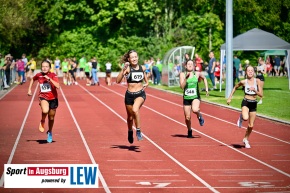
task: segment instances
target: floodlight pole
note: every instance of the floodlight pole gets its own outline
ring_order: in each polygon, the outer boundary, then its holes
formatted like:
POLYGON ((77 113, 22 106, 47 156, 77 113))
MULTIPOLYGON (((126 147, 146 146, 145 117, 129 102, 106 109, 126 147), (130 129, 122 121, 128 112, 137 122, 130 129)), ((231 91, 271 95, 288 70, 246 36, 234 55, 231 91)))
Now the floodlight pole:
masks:
POLYGON ((233 87, 234 82, 233 81, 233 0, 226 0, 226 88, 225 93, 227 99, 229 97, 233 87))

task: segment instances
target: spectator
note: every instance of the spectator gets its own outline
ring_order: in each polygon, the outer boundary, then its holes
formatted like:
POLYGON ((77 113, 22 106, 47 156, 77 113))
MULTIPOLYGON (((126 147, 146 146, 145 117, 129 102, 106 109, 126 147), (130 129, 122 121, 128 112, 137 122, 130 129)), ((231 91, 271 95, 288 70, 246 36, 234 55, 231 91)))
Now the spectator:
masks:
POLYGON ((82 56, 82 57, 79 61, 79 65, 80 75, 80 79, 85 79, 86 77, 84 71, 85 66, 87 62, 86 58, 84 57, 86 56, 82 56))
POLYGON ((210 60, 208 64, 208 74, 213 86, 212 90, 215 89, 216 89, 215 80, 214 74, 214 70, 216 65, 216 60, 214 56, 214 52, 212 50, 209 54, 210 60))
POLYGON ((18 61, 17 59, 16 66, 18 74, 18 79, 17 84, 18 84, 22 85, 24 80, 25 74, 25 65, 23 61, 24 60, 19 59, 18 61))
POLYGON ((159 58, 158 58, 156 63, 156 67, 157 67, 159 71, 160 79, 161 81, 162 74, 163 66, 159 58))
POLYGON ((10 87, 9 85, 10 83, 10 69, 12 62, 12 56, 9 54, 5 56, 4 65, 3 67, 4 71, 4 78, 3 80, 4 84, 4 88, 6 89, 10 87))
POLYGON ((216 79, 216 82, 219 83, 220 79, 220 63, 217 59, 216 64, 214 75, 216 79))
MULTIPOLYGON (((203 61, 201 57, 199 57, 199 56, 196 52, 195 57, 195 71, 200 72, 202 71, 202 67, 203 61)), ((202 78, 200 77, 199 76, 198 82, 201 82, 202 78)))
POLYGON ((54 62, 55 66, 55 72, 58 77, 60 73, 60 68, 61 62, 57 56, 54 62))
POLYGON ((33 78, 35 69, 36 69, 36 62, 34 58, 30 58, 32 59, 26 64, 30 66, 29 71, 29 75, 28 76, 30 79, 33 78))
POLYGON ((284 55, 283 61, 282 59, 281 64, 279 70, 279 77, 282 72, 282 76, 283 76, 287 74, 285 70, 286 68, 286 58, 284 55))
POLYGON ((188 60, 190 60, 190 57, 188 53, 186 53, 184 54, 184 58, 181 68, 181 72, 185 72, 185 66, 188 60))
MULTIPOLYGON (((259 59, 259 62, 257 68, 257 74, 256 78, 259 79, 260 79, 260 85, 263 90, 265 80, 264 75, 265 73, 266 75, 266 65, 263 59, 261 59, 263 58, 259 59)), ((262 97, 260 97, 260 101, 256 104, 262 104, 262 97)), ((262 94, 263 96, 263 91, 262 94)))
POLYGON ((195 71, 200 72, 202 71, 202 67, 203 61, 201 57, 199 57, 199 56, 196 52, 195 57, 195 61, 196 67, 195 71))
MULTIPOLYGON (((235 55, 233 61, 233 65, 235 66, 236 72, 235 71, 236 75, 236 79, 239 81, 237 82, 240 82, 239 75, 239 70, 241 66, 241 62, 239 58, 235 55)), ((234 82, 235 84, 235 81, 234 82)))
POLYGON ((156 64, 153 64, 152 68, 153 76, 153 82, 155 85, 159 85, 160 83, 160 73, 158 67, 157 68, 156 64))
MULTIPOLYGON (((98 63, 96 59, 96 57, 93 57, 91 64, 91 67, 92 81, 91 85, 96 85, 97 82, 98 86, 100 85, 97 73, 98 71, 98 63)), ((88 79, 87 81, 87 85, 89 83, 88 79)), ((87 66, 86 68, 88 68, 87 66)))
POLYGON ((111 69, 112 65, 109 60, 105 65, 106 67, 106 82, 109 87, 111 84, 111 69))
POLYGON ((272 66, 270 62, 271 61, 266 60, 266 73, 269 77, 272 71, 272 66))
POLYGON ((96 73, 95 69, 93 72, 92 66, 93 62, 87 62, 85 66, 84 70, 86 77, 86 86, 96 85, 94 84, 96 83, 92 84, 91 82, 91 78, 90 74, 92 74, 92 77, 93 81, 95 80, 94 77, 93 73, 97 74, 96 73))
MULTIPOLYGON (((28 62, 28 58, 27 60, 26 55, 24 52, 22 55, 22 60, 24 63, 26 68, 28 62)), ((27 76, 26 72, 24 78, 23 82, 25 83, 26 81, 26 74, 27 76)), ((29 70, 29 68, 24 70, 26 70, 27 73, 29 70), (28 71, 27 72, 27 70, 28 70, 28 71)), ((28 65, 28 67, 29 67, 29 66, 28 65)))
POLYGON ((281 60, 279 56, 278 58, 277 54, 274 59, 274 67, 275 75, 278 76, 279 76, 279 72, 281 63, 281 60))

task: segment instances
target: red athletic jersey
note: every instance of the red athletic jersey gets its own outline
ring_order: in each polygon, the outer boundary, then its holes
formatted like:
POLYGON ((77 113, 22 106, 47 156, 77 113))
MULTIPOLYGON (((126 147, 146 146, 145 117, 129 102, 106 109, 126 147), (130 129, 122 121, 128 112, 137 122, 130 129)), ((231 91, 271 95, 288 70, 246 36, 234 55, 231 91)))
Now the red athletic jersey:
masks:
MULTIPOLYGON (((57 93, 56 87, 43 76, 41 72, 39 73, 37 73, 33 78, 34 81, 38 81, 40 88, 39 94, 38 96, 47 100, 52 100, 58 98, 57 93)), ((55 73, 48 72, 46 75, 51 79, 57 82, 58 82, 58 78, 55 73)))
POLYGON ((214 76, 219 77, 220 77, 220 65, 216 66, 215 69, 214 76))
POLYGON ((202 59, 200 58, 195 58, 196 67, 198 67, 198 69, 196 69, 196 71, 201 72, 202 70, 202 66, 201 62, 202 64, 202 59))

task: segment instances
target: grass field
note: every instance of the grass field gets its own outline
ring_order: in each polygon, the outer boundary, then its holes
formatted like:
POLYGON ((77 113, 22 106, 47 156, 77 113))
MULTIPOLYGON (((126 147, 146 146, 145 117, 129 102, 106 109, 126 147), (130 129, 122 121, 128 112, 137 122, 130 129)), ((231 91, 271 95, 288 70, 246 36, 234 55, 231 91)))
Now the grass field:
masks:
MULTIPOLYGON (((257 114, 263 115, 277 119, 286 121, 290 122, 290 92, 288 82, 288 77, 265 77, 264 91, 263 104, 258 105, 257 114)), ((219 90, 210 91, 210 96, 206 97, 205 92, 201 92, 201 96, 202 100, 216 103, 226 105, 225 90, 225 84, 223 84, 221 93, 219 90)), ((235 92, 230 106, 241 109, 241 101, 244 97, 244 93, 241 87, 235 92)), ((175 92, 182 93, 181 87, 157 86, 153 85, 151 86, 154 87, 175 92)), ((203 82, 200 83, 200 88, 204 88, 203 82)), ((210 80, 208 78, 209 86, 210 88, 211 86, 210 80)), ((217 86, 219 89, 219 84, 217 86)))

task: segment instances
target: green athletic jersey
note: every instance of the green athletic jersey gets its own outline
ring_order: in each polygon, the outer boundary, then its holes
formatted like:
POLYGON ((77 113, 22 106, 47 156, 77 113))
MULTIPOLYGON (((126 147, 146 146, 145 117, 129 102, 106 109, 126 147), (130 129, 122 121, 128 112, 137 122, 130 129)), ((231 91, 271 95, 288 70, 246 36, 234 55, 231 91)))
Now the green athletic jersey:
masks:
POLYGON ((84 71, 86 72, 90 72, 91 68, 90 64, 87 62, 85 65, 84 71))
MULTIPOLYGON (((183 95, 184 99, 193 99, 200 98, 199 90, 198 85, 198 79, 194 73, 193 77, 189 78, 186 80, 186 84, 185 86, 183 95)), ((185 72, 185 76, 186 78, 186 74, 185 72)))
POLYGON ((87 62, 85 58, 81 58, 79 61, 79 67, 81 68, 85 68, 85 66, 87 62))
POLYGON ((62 71, 64 72, 68 72, 68 62, 63 61, 62 64, 62 71))
POLYGON ((5 63, 4 58, 1 58, 0 61, 0 67, 3 67, 4 65, 4 61, 5 63))

